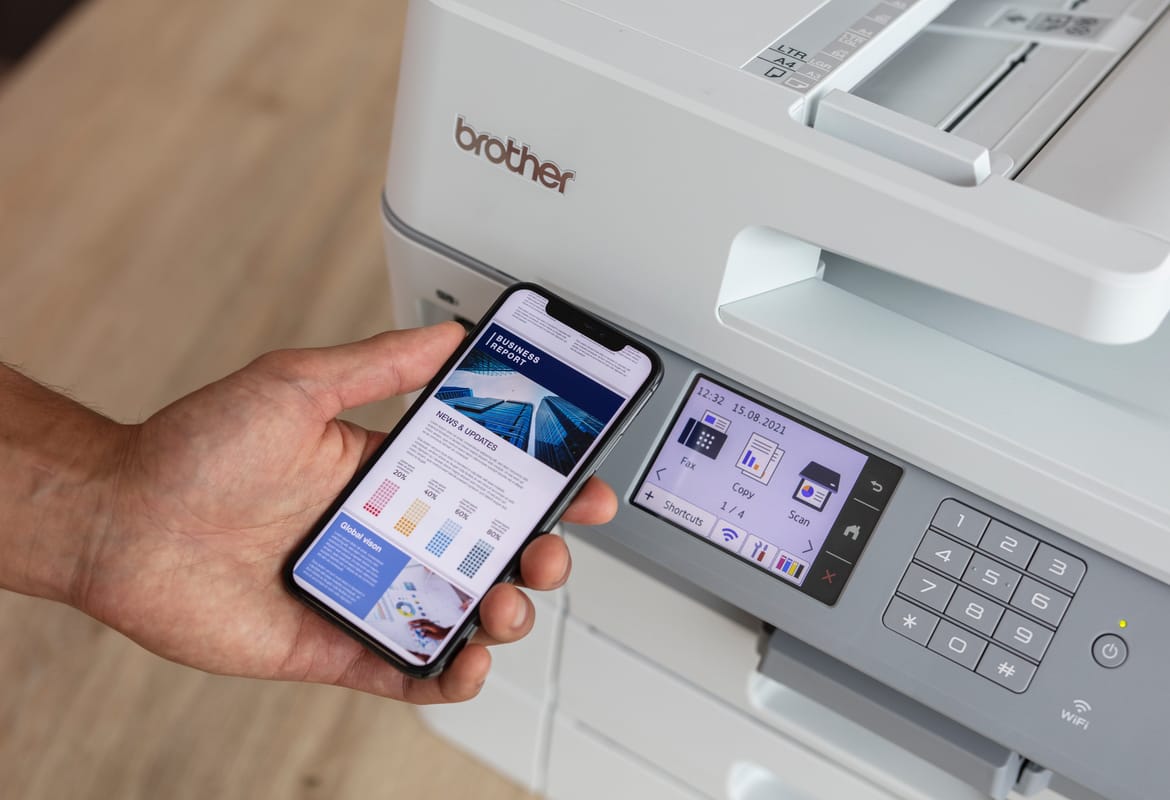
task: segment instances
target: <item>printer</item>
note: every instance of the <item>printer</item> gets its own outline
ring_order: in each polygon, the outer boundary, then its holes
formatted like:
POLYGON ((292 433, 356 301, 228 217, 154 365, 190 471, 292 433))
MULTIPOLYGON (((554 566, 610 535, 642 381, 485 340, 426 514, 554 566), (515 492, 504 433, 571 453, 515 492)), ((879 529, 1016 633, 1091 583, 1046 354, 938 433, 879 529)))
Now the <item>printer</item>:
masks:
POLYGON ((399 325, 479 318, 504 286, 521 279, 545 284, 651 343, 665 359, 665 380, 599 471, 621 498, 615 522, 597 529, 567 529, 576 568, 567 588, 538 602, 539 626, 523 644, 498 651, 492 679, 472 704, 423 712, 434 729, 539 794, 565 800, 599 797, 975 800, 979 798, 1154 800, 1170 795, 1170 370, 1170 29, 1165 0, 491 0, 411 0, 383 206, 393 302, 399 325))

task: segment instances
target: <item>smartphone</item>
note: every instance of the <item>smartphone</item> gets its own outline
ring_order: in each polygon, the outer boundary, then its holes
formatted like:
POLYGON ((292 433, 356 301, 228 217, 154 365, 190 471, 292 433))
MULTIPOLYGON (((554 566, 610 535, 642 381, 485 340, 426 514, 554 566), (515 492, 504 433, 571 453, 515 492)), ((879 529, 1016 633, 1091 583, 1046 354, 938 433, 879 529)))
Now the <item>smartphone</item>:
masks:
POLYGON ((479 601, 494 584, 515 578, 523 546, 554 523, 658 385, 662 370, 660 358, 649 348, 596 317, 532 284, 517 284, 501 296, 288 561, 283 577, 291 592, 411 676, 427 677, 440 673, 477 626, 479 601))

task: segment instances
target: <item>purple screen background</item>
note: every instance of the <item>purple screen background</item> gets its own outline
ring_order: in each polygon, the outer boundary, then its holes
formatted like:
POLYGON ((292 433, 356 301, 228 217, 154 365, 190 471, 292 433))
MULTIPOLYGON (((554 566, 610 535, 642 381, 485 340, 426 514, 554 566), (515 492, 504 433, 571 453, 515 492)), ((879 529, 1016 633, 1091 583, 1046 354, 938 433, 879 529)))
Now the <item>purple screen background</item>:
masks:
POLYGON ((685 519, 665 515, 642 499, 646 490, 663 489, 717 519, 721 519, 786 551, 802 554, 811 544, 813 552, 799 556, 811 562, 823 545, 838 514, 868 460, 869 456, 704 378, 699 378, 633 499, 635 503, 673 523, 688 527, 685 519), (727 419, 726 440, 714 460, 678 442, 690 419, 701 421, 707 411, 727 419), (777 443, 784 452, 767 485, 743 474, 737 465, 753 433, 777 443), (838 490, 832 493, 820 511, 792 498, 802 479, 800 474, 810 462, 815 462, 841 475, 838 490), (765 418, 783 423, 786 429, 782 434, 763 425, 765 418), (724 398, 723 404, 698 396, 704 389, 724 398), (806 526, 790 518, 792 511, 809 522, 806 526), (735 413, 736 403, 745 408, 745 413, 735 413), (748 414, 759 413, 759 421, 750 420, 748 414), (750 499, 743 491, 755 493, 750 499))

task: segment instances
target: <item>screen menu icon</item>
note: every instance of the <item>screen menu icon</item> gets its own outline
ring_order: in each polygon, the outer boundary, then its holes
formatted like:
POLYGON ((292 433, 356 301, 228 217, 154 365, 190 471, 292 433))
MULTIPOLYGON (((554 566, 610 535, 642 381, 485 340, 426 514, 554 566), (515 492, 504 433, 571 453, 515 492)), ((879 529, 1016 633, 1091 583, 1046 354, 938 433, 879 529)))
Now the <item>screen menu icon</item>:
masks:
POLYGON ((783 456, 785 451, 780 448, 778 444, 756 433, 752 433, 740 456, 737 466, 742 474, 764 484, 768 484, 775 473, 775 469, 783 456))
MULTIPOLYGON (((705 422, 690 417, 684 427, 678 441, 686 447, 713 459, 717 458, 727 438, 726 433, 705 422)), ((716 416, 708 413, 705 418, 716 416)))
POLYGON ((800 473, 801 480, 793 495, 794 499, 818 511, 823 510, 832 494, 838 491, 841 478, 838 473, 816 462, 810 462, 800 473))

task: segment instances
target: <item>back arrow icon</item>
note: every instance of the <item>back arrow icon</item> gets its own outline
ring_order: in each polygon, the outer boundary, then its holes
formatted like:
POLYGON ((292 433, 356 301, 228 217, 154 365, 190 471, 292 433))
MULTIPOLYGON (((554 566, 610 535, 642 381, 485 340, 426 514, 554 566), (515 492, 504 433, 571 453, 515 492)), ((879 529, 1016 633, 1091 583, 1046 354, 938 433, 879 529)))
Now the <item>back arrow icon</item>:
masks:
POLYGON ((655 473, 657 479, 661 480, 661 473, 666 469, 664 468, 659 468, 655 473))
POLYGON ((871 487, 874 493, 882 493, 884 489, 883 485, 876 481, 871 481, 871 487))

